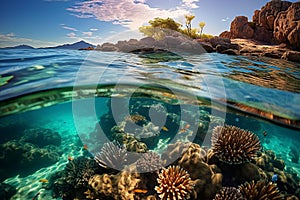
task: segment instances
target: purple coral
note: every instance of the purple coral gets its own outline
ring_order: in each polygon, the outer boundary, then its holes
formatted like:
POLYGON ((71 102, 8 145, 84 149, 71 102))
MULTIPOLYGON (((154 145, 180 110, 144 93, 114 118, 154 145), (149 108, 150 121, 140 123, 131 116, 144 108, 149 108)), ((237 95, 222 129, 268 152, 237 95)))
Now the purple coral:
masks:
POLYGON ((123 169, 123 168, 126 163, 127 159, 127 152, 125 148, 114 142, 109 142, 104 144, 100 152, 101 153, 97 153, 94 158, 95 160, 101 167, 106 168, 119 169, 123 169))
POLYGON ((163 162, 160 157, 157 153, 153 152, 149 151, 151 152, 143 153, 141 157, 141 158, 138 159, 136 163, 137 169, 140 172, 153 172, 158 170, 162 168, 164 163, 163 162))

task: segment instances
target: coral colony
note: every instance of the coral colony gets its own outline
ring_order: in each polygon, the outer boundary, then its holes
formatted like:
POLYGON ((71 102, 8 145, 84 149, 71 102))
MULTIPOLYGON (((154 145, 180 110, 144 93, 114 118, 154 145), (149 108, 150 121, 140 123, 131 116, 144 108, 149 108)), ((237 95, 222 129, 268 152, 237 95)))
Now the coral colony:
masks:
MULTIPOLYGON (((200 121, 194 139, 199 142, 203 141, 203 135, 211 130, 211 148, 201 146, 195 142, 189 142, 190 134, 190 122, 179 120, 179 113, 170 109, 167 104, 165 111, 158 108, 157 112, 163 113, 167 119, 164 125, 159 126, 152 122, 147 114, 149 106, 154 102, 141 103, 139 99, 131 104, 133 116, 121 116, 119 122, 115 124, 110 111, 102 115, 98 123, 105 123, 108 132, 106 133, 110 141, 99 147, 95 148, 96 152, 87 156, 76 157, 69 159, 64 169, 53 174, 47 178, 46 189, 51 190, 53 198, 72 199, 88 199, 129 200, 133 199, 148 200, 156 199, 169 200, 190 199, 221 200, 257 200, 296 199, 300 197, 299 178, 293 171, 285 170, 285 164, 283 160, 277 157, 272 150, 263 150, 258 136, 252 132, 235 126, 226 125, 221 126, 218 119, 212 117, 204 110, 199 111, 200 121), (168 141, 168 137, 173 138, 178 132, 179 139, 174 142, 164 143, 165 147, 163 151, 157 151, 156 148, 161 141, 168 141), (214 124, 213 129, 208 129, 208 123, 214 124), (146 140, 141 134, 149 136, 146 140), (141 126, 132 126, 133 122, 141 126), (186 129, 181 134, 180 129, 186 129)), ((12 146, 7 144, 0 147, 8 154, 12 146)), ((195 113, 185 111, 192 119, 195 113)), ((50 142, 59 143, 59 138, 54 138, 50 142)), ((19 144, 15 142, 14 148, 19 144)), ((23 140, 30 141, 23 137, 23 140)), ((36 132, 32 130, 32 134, 36 132)))

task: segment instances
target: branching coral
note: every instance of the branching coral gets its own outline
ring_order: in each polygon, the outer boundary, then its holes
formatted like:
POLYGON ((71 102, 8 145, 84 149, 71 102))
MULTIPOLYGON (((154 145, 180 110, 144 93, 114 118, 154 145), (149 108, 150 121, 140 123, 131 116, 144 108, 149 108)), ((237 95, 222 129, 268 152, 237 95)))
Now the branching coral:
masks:
POLYGON ((222 161, 229 164, 239 164, 247 162, 251 160, 255 156, 257 152, 261 147, 259 139, 256 135, 249 131, 238 128, 239 127, 225 125, 224 127, 220 126, 215 127, 213 131, 212 139, 212 149, 215 155, 222 161))
POLYGON ((113 142, 109 142, 104 144, 100 152, 101 153, 96 154, 94 158, 97 163, 102 167, 107 168, 118 169, 122 169, 124 166, 127 160, 127 152, 125 148, 113 142))
POLYGON ((89 179, 95 174, 98 173, 98 167, 96 162, 92 159, 84 157, 78 157, 67 164, 64 170, 55 175, 55 177, 50 179, 54 179, 52 183, 50 180, 50 184, 54 193, 54 196, 58 197, 59 196, 63 198, 64 199, 68 199, 83 198, 84 191, 88 190, 87 189, 89 179))
POLYGON ((275 184, 271 182, 266 182, 265 180, 261 180, 256 182, 255 181, 247 182, 239 187, 240 190, 243 196, 248 200, 257 200, 255 199, 264 200, 268 200, 270 199, 275 200, 279 200, 283 199, 283 197, 280 193, 280 192, 277 188, 276 184, 275 184))
POLYGON ((157 153, 153 152, 149 151, 151 152, 149 152, 142 154, 141 158, 138 159, 136 163, 137 170, 140 172, 153 172, 158 170, 162 168, 164 163, 163 162, 160 157, 157 153))
POLYGON ((223 187, 216 195, 214 199, 215 200, 245 200, 245 199, 241 193, 237 188, 233 187, 223 187))
POLYGON ((171 199, 169 200, 189 199, 189 198, 194 186, 193 181, 192 181, 188 172, 178 166, 171 166, 166 169, 163 169, 159 175, 157 181, 159 185, 155 187, 155 189, 159 195, 160 199, 164 200, 171 199))

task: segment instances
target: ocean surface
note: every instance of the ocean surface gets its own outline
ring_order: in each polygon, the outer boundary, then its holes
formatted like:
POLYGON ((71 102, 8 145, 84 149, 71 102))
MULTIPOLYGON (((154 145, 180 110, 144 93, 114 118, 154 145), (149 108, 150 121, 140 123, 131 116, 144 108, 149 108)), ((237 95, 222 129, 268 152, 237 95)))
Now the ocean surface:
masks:
MULTIPOLYGON (((200 179, 191 172, 199 169, 187 169, 180 162, 181 154, 171 160, 166 158, 170 156, 169 150, 174 144, 190 142, 200 145, 206 156, 202 162, 209 166, 216 165, 223 178, 219 183, 205 182, 207 188, 213 183, 215 190, 210 193, 197 190, 197 184, 193 185, 192 199, 197 199, 196 194, 203 199, 212 199, 221 187, 239 187, 243 182, 262 179, 275 183, 284 198, 294 195, 300 198, 300 165, 299 161, 300 131, 300 64, 276 59, 225 55, 216 53, 204 53, 199 55, 162 53, 156 52, 140 54, 112 52, 34 49, 32 50, 0 50, 0 179, 1 183, 0 194, 7 195, 4 199, 103 199, 137 199, 158 198, 158 190, 154 189, 158 184, 156 178, 151 179, 136 175, 139 184, 134 183, 133 188, 121 187, 122 172, 126 167, 134 165, 138 159, 133 155, 124 165, 98 161, 95 158, 108 142, 113 142, 122 149, 126 148, 128 156, 134 153, 141 154, 151 151, 159 155, 164 162, 164 167, 175 165, 185 168, 193 180, 200 179), (252 163, 260 174, 260 178, 254 175, 237 181, 233 174, 227 174, 225 165, 237 167, 241 164, 228 163, 221 159, 216 162, 208 156, 212 145, 211 140, 215 126, 229 125, 250 131, 259 138, 261 148, 255 157, 244 163, 252 163), (111 186, 119 188, 107 194, 92 184, 97 174, 103 178, 103 174, 119 178, 112 178, 111 186)), ((161 169, 157 169, 155 173, 147 171, 136 171, 141 174, 149 173, 155 178, 161 169)))

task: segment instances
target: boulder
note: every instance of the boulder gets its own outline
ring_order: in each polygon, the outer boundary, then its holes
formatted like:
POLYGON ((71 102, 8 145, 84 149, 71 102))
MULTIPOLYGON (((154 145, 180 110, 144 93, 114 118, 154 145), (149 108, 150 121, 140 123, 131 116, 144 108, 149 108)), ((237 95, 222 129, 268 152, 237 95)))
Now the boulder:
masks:
POLYGON ((230 49, 226 49, 228 50, 225 50, 221 52, 222 54, 233 55, 238 55, 238 51, 236 50, 230 49))
POLYGON ((199 43, 208 53, 213 52, 214 52, 214 48, 213 47, 210 43, 206 42, 199 42, 199 43))
MULTIPOLYGON (((291 48, 291 49, 298 50, 299 52, 300 48, 300 19, 298 22, 298 25, 292 30, 288 36, 288 42, 291 48)), ((300 8, 299 10, 299 16, 300 14, 300 8)))
POLYGON ((106 51, 110 52, 111 51, 118 51, 119 50, 114 44, 110 43, 105 43, 101 45, 100 49, 97 48, 97 50, 106 51))
POLYGON ((299 62, 300 64, 300 52, 296 51, 288 51, 284 53, 281 58, 287 60, 295 62, 299 62))
POLYGON ((231 32, 227 31, 223 31, 225 32, 222 32, 219 36, 223 38, 231 38, 231 32))
POLYGON ((300 2, 296 2, 296 3, 291 4, 289 8, 285 11, 280 12, 276 18, 274 22, 274 30, 273 34, 277 43, 287 43, 291 48, 295 50, 299 50, 300 48, 300 2))
POLYGON ((266 30, 270 30, 273 31, 274 29, 274 21, 279 12, 287 10, 291 4, 291 2, 283 1, 271 1, 273 2, 269 2, 264 6, 262 7, 260 11, 256 13, 254 11, 255 20, 252 21, 258 21, 257 25, 264 27, 266 30), (258 16, 258 20, 257 18, 258 16))
POLYGON ((273 32, 264 28, 265 27, 259 26, 255 28, 254 39, 258 41, 261 41, 262 42, 271 44, 273 41, 273 32))
POLYGON ((231 38, 243 38, 247 39, 248 38, 252 38, 254 36, 254 32, 253 28, 249 25, 248 20, 248 18, 244 16, 238 16, 232 21, 230 30, 231 36, 231 38))

